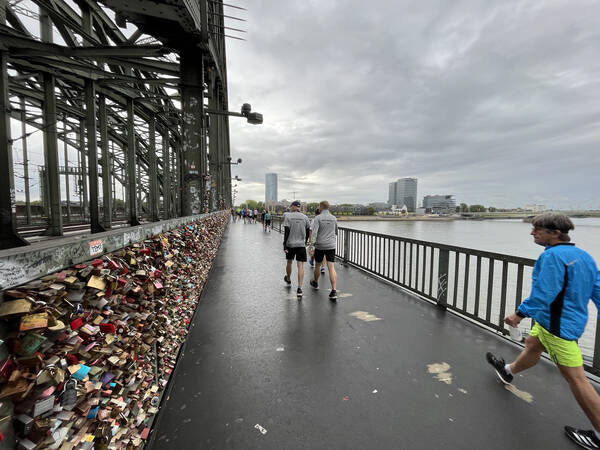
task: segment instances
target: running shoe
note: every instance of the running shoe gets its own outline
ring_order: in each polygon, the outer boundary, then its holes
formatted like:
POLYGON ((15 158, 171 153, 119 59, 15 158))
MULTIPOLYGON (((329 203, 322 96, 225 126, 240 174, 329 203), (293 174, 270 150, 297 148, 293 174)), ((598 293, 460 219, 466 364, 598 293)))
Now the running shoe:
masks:
POLYGON ((330 293, 329 295, 329 299, 333 301, 337 300, 338 296, 337 297, 337 292, 334 288, 330 293))
POLYGON ((510 384, 513 380, 513 375, 508 373, 505 369, 506 364, 503 358, 497 358, 490 352, 486 353, 486 358, 488 362, 494 369, 497 375, 501 381, 505 384, 510 384))
POLYGON ((591 450, 594 449, 600 449, 600 439, 597 438, 595 432, 592 430, 580 430, 569 426, 564 426, 565 433, 571 440, 581 447, 591 450))
POLYGON ((291 280, 286 274, 284 277, 284 281, 289 285, 291 284, 291 280))
POLYGON ((297 289, 297 296, 298 298, 302 298, 303 294, 303 292, 301 288, 299 286, 297 289))
POLYGON ((314 269, 314 260, 311 258, 309 261, 309 263, 312 269, 313 267, 314 269))
POLYGON ((310 286, 314 288, 314 289, 318 289, 318 283, 316 281, 312 280, 310 280, 310 286))
POLYGON ((323 267, 321 267, 321 274, 325 274, 325 268, 323 267))

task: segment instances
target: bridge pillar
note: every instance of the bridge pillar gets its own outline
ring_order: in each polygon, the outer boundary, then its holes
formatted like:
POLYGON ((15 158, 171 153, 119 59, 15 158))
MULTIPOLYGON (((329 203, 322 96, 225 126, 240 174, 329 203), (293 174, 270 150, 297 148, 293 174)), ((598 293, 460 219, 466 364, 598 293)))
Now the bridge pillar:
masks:
POLYGON ((158 174, 157 168, 156 145, 156 123, 155 118, 152 114, 148 121, 149 133, 148 146, 149 158, 148 156, 149 172, 149 205, 151 220, 154 221, 159 221, 159 213, 158 209, 159 197, 158 174))
POLYGON ((182 50, 180 56, 182 92, 182 143, 181 166, 183 173, 182 200, 182 215, 187 216, 202 213, 205 205, 205 178, 207 174, 206 165, 206 151, 203 128, 204 123, 203 82, 203 59, 200 51, 196 48, 182 50))
POLYGON ((90 194, 89 198, 90 218, 91 232, 94 233, 105 231, 100 222, 99 217, 98 198, 99 194, 98 185, 98 168, 96 124, 96 98, 95 85, 94 81, 86 78, 84 87, 85 93, 87 150, 89 161, 89 186, 90 194))
MULTIPOLYGON (((0 179, 0 237, 0 249, 10 248, 20 246, 28 245, 28 243, 19 236, 16 230, 16 205, 13 172, 12 147, 9 110, 10 106, 8 91, 8 73, 7 69, 8 53, 0 44, 0 157, 0 170, 3 175, 0 179)), ((2 12, 5 5, 0 4, 2 12)))
MULTIPOLYGON (((226 198, 227 198, 228 206, 233 206, 232 195, 232 182, 231 165, 227 164, 225 167, 224 177, 225 185, 227 189, 226 198)), ((230 156, 229 125, 229 119, 226 115, 223 119, 223 134, 224 156, 225 161, 230 156)), ((226 109, 228 104, 225 104, 226 109)))
POLYGON ((63 229, 61 209, 60 184, 58 165, 57 119, 56 106, 55 77, 44 72, 43 77, 44 100, 43 103, 43 141, 45 168, 45 186, 48 194, 47 203, 49 209, 48 218, 48 227, 44 234, 54 236, 61 236, 63 233, 63 229))
POLYGON ((78 134, 79 142, 79 151, 81 160, 80 191, 80 196, 82 200, 82 208, 83 206, 82 215, 83 219, 85 220, 88 214, 89 207, 88 198, 88 182, 87 177, 88 173, 87 164, 87 152, 85 142, 85 120, 81 118, 79 125, 79 130, 78 134))
POLYGON ((127 207, 129 214, 129 223, 132 227, 140 224, 137 217, 137 206, 136 183, 136 145, 134 123, 134 102, 132 98, 127 98, 127 145, 126 162, 127 172, 127 207))
POLYGON ((98 102, 99 111, 98 111, 100 134, 101 150, 103 197, 103 227, 106 229, 110 229, 112 225, 112 204, 111 181, 111 167, 109 153, 108 127, 107 122, 106 100, 104 95, 99 95, 98 102))
POLYGON ((171 197, 172 193, 171 176, 171 170, 170 166, 171 162, 170 157, 169 134, 169 129, 165 126, 162 136, 163 169, 163 218, 167 219, 171 217, 171 197))
MULTIPOLYGON (((209 141, 209 159, 210 181, 211 188, 210 201, 210 210, 213 211, 219 209, 220 181, 223 165, 219 157, 220 138, 219 133, 219 115, 212 115, 210 118, 208 133, 209 141)), ((217 91, 215 87, 214 74, 213 74, 210 81, 211 94, 209 100, 209 108, 217 111, 218 107, 217 91)))

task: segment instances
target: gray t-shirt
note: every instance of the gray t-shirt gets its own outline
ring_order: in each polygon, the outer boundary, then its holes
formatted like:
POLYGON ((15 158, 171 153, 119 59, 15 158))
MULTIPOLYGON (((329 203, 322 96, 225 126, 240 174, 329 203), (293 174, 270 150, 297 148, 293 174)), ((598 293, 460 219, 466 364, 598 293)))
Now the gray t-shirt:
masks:
POLYGON ((324 210, 313 219, 312 228, 312 235, 315 240, 315 248, 321 250, 330 250, 336 248, 337 228, 337 220, 328 210, 324 210))
POLYGON ((310 222, 307 216, 297 211, 284 213, 284 221, 283 225, 290 228, 290 233, 286 245, 291 248, 298 247, 304 247, 306 240, 306 229, 310 226, 310 222))

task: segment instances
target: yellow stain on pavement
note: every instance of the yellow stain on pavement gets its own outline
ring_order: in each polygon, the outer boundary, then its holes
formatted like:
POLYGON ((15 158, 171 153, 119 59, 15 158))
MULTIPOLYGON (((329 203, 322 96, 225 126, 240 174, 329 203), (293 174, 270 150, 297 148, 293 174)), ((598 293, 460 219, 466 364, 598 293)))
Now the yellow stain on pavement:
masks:
POLYGON ((506 384, 508 385, 504 385, 505 389, 514 394, 514 395, 528 403, 532 403, 533 401, 533 395, 527 392, 523 391, 520 390, 513 385, 511 384, 506 384))
POLYGON ((374 315, 364 311, 355 311, 355 312, 348 314, 360 320, 367 322, 382 320, 382 319, 374 315))
POLYGON ((443 362, 441 363, 428 364, 428 372, 435 375, 435 377, 438 381, 443 382, 449 385, 452 383, 452 375, 449 371, 451 367, 448 363, 443 362))

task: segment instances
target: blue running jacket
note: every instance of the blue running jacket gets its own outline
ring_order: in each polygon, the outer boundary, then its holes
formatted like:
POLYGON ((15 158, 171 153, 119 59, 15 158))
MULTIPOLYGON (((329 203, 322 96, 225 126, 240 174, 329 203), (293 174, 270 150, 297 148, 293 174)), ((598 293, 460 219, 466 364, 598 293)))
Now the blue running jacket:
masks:
POLYGON ((544 328, 553 334, 567 340, 577 340, 583 333, 587 322, 588 314, 588 303, 591 298, 600 311, 600 275, 593 259, 589 254, 570 243, 565 243, 547 247, 537 260, 532 273, 532 287, 530 296, 523 301, 518 310, 522 315, 532 318, 544 328))

